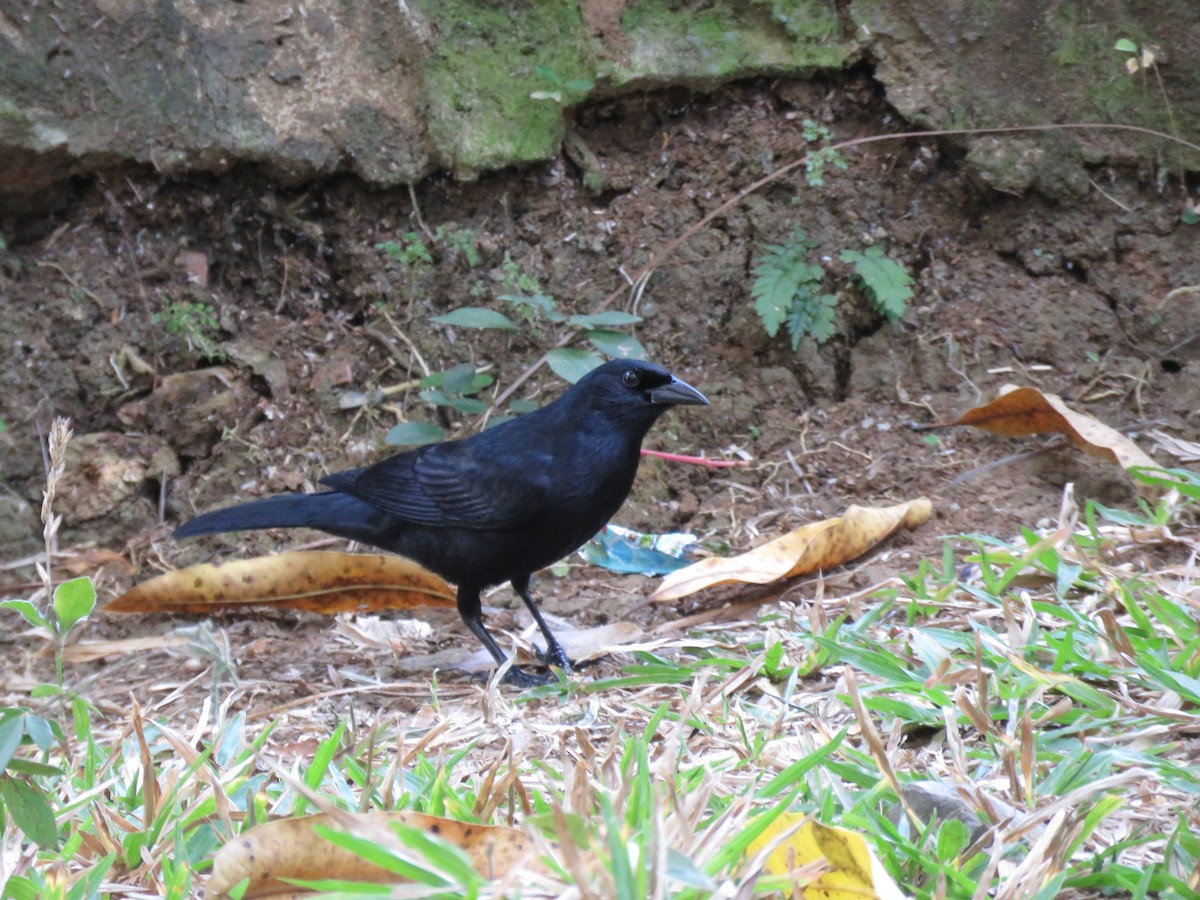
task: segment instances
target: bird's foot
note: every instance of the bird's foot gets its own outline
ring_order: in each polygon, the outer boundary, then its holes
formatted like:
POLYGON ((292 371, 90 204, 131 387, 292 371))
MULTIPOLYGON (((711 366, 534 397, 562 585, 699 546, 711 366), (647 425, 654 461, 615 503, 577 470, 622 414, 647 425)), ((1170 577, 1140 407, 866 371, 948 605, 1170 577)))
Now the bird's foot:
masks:
POLYGON ((566 674, 571 674, 576 670, 574 665, 559 642, 555 639, 545 650, 534 644, 533 649, 538 659, 544 666, 561 668, 566 674))
POLYGON ((514 665, 510 667, 501 680, 501 683, 522 689, 538 687, 553 683, 557 680, 552 670, 536 673, 527 671, 514 665))

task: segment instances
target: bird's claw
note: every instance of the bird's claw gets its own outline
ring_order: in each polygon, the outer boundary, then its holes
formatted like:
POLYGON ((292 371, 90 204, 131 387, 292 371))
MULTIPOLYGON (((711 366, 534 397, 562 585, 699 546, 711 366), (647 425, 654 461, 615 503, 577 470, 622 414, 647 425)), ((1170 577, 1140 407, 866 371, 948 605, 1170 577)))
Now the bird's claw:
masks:
POLYGON ((547 671, 539 673, 532 673, 512 665, 502 678, 500 683, 523 689, 538 687, 552 683, 556 680, 553 672, 547 671))
POLYGON ((500 683, 524 689, 542 686, 556 682, 556 675, 550 668, 562 669, 568 675, 574 671, 574 666, 559 643, 555 641, 551 645, 549 650, 543 650, 534 644, 533 650, 539 662, 546 667, 546 671, 534 673, 514 665, 510 666, 508 670, 502 678, 500 683))
POLYGON ((574 664, 567 655, 563 647, 555 641, 549 645, 548 649, 544 650, 535 644, 533 650, 539 661, 543 666, 561 668, 566 674, 572 674, 575 670, 574 664))

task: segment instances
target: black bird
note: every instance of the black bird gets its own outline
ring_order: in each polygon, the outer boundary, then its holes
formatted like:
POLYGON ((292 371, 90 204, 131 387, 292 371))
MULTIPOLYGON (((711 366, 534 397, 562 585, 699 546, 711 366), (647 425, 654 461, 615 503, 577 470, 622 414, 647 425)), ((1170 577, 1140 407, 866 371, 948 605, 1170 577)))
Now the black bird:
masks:
MULTIPOLYGON (((510 580, 547 640, 546 661, 570 672, 572 663, 542 617, 529 592, 530 574, 568 555, 596 534, 619 509, 632 487, 645 434, 664 411, 675 405, 708 405, 706 397, 662 367, 640 360, 616 359, 594 369, 549 405, 465 439, 444 442, 397 454, 371 466, 335 473, 321 480, 331 489, 322 493, 279 495, 203 514, 178 528, 173 537, 181 538, 230 531, 282 527, 311 527, 408 557, 457 585, 457 608, 465 623, 500 666, 507 658, 483 624, 480 593, 486 587, 510 580)), ((512 668, 508 681, 522 685, 542 683, 542 679, 512 668)))

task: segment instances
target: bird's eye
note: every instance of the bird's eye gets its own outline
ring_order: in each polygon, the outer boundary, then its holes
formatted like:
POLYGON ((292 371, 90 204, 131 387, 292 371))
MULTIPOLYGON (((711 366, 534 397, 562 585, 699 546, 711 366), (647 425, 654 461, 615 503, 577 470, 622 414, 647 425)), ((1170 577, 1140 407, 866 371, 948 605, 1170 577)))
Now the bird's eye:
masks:
POLYGON ((622 374, 621 378, 623 385, 629 388, 634 388, 638 386, 640 382, 640 377, 638 373, 631 369, 626 369, 622 374))

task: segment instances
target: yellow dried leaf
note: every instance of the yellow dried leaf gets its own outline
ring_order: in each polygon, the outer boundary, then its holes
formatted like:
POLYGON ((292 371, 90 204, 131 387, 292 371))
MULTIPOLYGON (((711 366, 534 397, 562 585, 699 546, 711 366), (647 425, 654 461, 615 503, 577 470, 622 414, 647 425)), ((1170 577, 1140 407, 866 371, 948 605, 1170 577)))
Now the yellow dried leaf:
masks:
POLYGON ((327 613, 454 606, 454 592, 442 579, 412 561, 396 556, 318 551, 299 551, 220 564, 203 564, 171 572, 139 584, 109 604, 105 611, 119 613, 178 612, 204 614, 251 605, 265 605, 327 613))
POLYGON ((996 399, 989 403, 969 410, 950 425, 969 425, 1007 436, 1024 436, 1047 433, 1063 433, 1078 447, 1089 454, 1118 464, 1127 469, 1134 466, 1156 467, 1156 463, 1129 438, 1093 417, 1071 410, 1058 395, 1043 393, 1033 388, 1003 385, 996 399))
POLYGON ((530 851, 530 841, 519 831, 510 827, 474 824, 408 811, 381 812, 360 814, 340 811, 335 815, 325 813, 299 818, 283 819, 258 825, 229 840, 214 854, 212 871, 206 887, 208 896, 224 895, 245 878, 250 880, 245 898, 263 897, 296 890, 280 879, 316 880, 329 879, 387 884, 401 882, 403 878, 317 836, 314 825, 335 828, 369 838, 385 846, 401 847, 389 825, 399 823, 431 833, 463 850, 478 873, 488 879, 500 878, 530 851))
MULTIPOLYGON (((765 867, 773 875, 791 875, 802 896, 811 900, 900 900, 904 895, 879 862, 862 836, 848 830, 824 825, 811 820, 804 822, 769 855, 765 867)), ((784 812, 748 847, 747 854, 752 856, 792 829, 806 816, 784 812)))
POLYGON ((676 599, 716 585, 733 582, 762 584, 840 565, 859 556, 901 528, 915 528, 927 520, 932 510, 931 502, 925 497, 883 509, 850 506, 842 517, 809 524, 735 557, 711 557, 668 575, 650 598, 654 602, 676 599))

